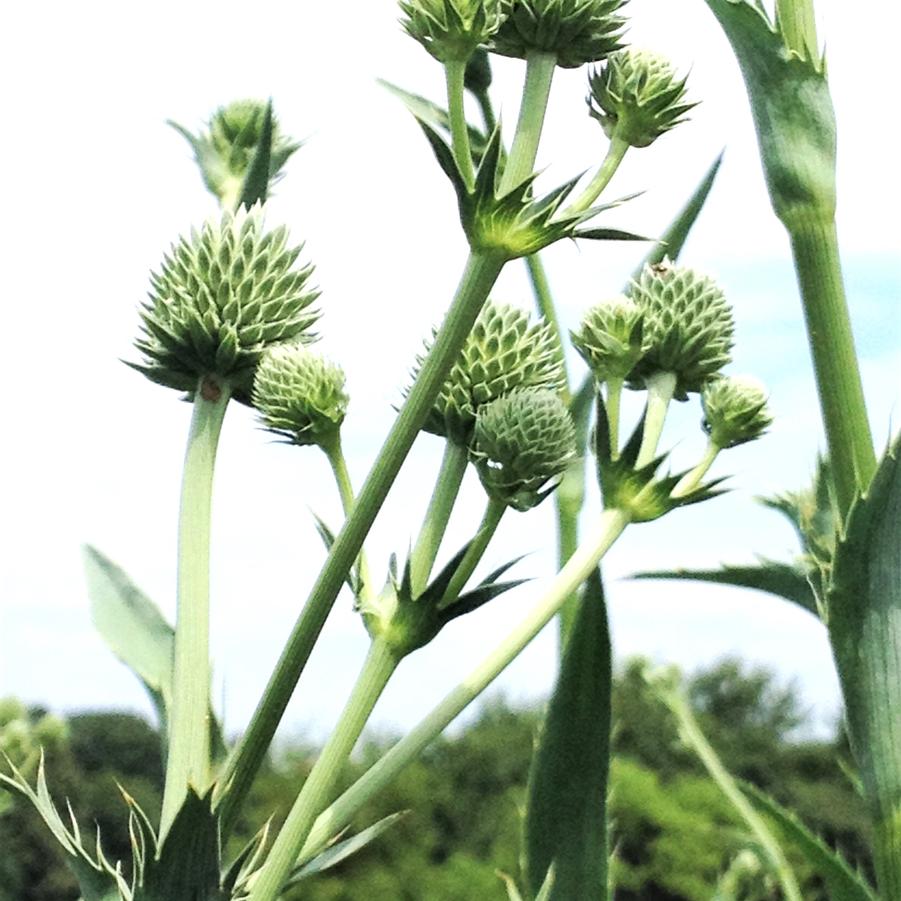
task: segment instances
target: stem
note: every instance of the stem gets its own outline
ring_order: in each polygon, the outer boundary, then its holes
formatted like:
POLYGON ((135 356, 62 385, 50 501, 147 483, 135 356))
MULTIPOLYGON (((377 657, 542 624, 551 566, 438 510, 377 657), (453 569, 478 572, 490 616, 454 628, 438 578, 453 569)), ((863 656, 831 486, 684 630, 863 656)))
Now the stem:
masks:
POLYGON ((480 110, 482 116, 486 134, 490 135, 496 126, 496 118, 490 98, 489 92, 486 89, 475 94, 480 110))
POLYGON ((795 214, 788 225, 804 309, 840 515, 843 519, 857 493, 868 485, 875 471, 876 461, 845 294, 834 222, 813 213, 807 215, 795 214))
POLYGON ((785 42, 789 49, 793 50, 803 58, 814 56, 818 51, 818 45, 813 0, 776 0, 776 18, 784 36, 785 42))
POLYGON ((328 804, 343 769, 376 703, 400 661, 387 643, 377 637, 372 643, 360 673, 335 729, 322 751, 277 836, 265 863, 252 887, 248 901, 273 901, 278 898, 296 863, 316 817, 328 804))
POLYGON ((719 453, 721 448, 712 441, 708 441, 705 452, 699 463, 678 482, 671 493, 671 497, 677 498, 685 495, 696 489, 712 465, 719 453))
POLYGON ((617 170, 630 146, 627 142, 614 135, 611 141, 606 155, 599 168, 589 184, 581 195, 564 211, 563 216, 571 215, 585 211, 592 205, 606 187, 617 170))
POLYGON ((411 585, 414 597, 421 593, 426 587, 464 477, 468 460, 467 449, 448 439, 446 443, 443 459, 424 521, 411 556, 411 585))
POLYGON ((621 401, 624 379, 609 377, 607 381, 607 393, 605 405, 608 419, 611 458, 615 460, 619 458, 619 432, 621 401))
POLYGON ((514 141, 501 180, 498 196, 503 196, 520 184, 533 173, 540 138, 556 63, 556 54, 528 50, 526 57, 527 64, 526 77, 514 141))
POLYGON ((240 806, 264 757, 324 623, 396 476, 428 414, 481 309, 503 266, 504 260, 498 256, 472 252, 469 257, 452 305, 414 384, 363 486, 352 511, 338 535, 307 601, 295 625, 247 729, 226 763, 214 800, 218 803, 223 836, 227 836, 240 806))
POLYGON ((556 345, 558 349, 558 357, 564 376, 564 389, 561 393, 561 398, 568 406, 571 399, 569 380, 563 348, 563 333, 556 310, 543 262, 538 254, 533 254, 524 258, 526 263, 537 307, 542 317, 550 326, 556 337, 556 345))
POLYGON ((319 816, 301 853, 302 860, 311 857, 348 823, 361 806, 393 780, 404 767, 418 757, 422 752, 516 657, 557 613, 568 597, 582 585, 629 523, 629 513, 614 509, 602 512, 593 531, 554 579, 545 594, 512 632, 410 732, 396 744, 355 783, 319 816))
POLYGON ((645 415, 643 437, 635 465, 637 470, 653 460, 662 432, 667 411, 675 390, 677 379, 673 373, 665 372, 657 372, 647 379, 648 402, 645 415))
POLYGON ((223 419, 230 395, 229 386, 209 376, 200 378, 196 392, 184 464, 180 504, 177 577, 177 617, 175 633, 172 706, 169 724, 169 747, 160 831, 164 836, 180 809, 190 787, 202 794, 210 784, 210 709, 211 679, 209 645, 209 574, 212 485, 216 454, 223 419))
POLYGON ((491 498, 487 504, 483 518, 476 535, 470 543, 457 569, 452 577, 440 602, 442 608, 448 606, 458 597, 481 560, 506 510, 506 505, 502 502, 491 498))
POLYGON ((883 818, 874 820, 874 832, 873 851, 878 885, 885 898, 901 898, 901 809, 897 808, 883 818))
POLYGON ((445 62, 445 71, 453 153, 459 170, 468 191, 473 188, 475 178, 464 104, 464 84, 466 61, 453 60, 445 62))
MULTIPOLYGON (((350 516, 355 503, 355 495, 343 451, 340 433, 336 433, 334 439, 324 444, 322 448, 328 459, 332 469, 341 500, 343 510, 346 518, 350 516)), ((370 598, 372 594, 371 588, 372 582, 365 551, 361 548, 357 561, 357 572, 360 589, 360 596, 362 600, 370 598)))

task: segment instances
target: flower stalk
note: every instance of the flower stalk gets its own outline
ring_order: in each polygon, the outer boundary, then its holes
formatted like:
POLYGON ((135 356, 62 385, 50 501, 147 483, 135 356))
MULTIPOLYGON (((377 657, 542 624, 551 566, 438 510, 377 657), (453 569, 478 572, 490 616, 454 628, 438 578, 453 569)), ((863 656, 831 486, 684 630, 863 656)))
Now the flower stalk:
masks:
POLYGON ((573 204, 565 211, 564 215, 570 215, 586 211, 598 198, 608 185, 618 169, 630 147, 629 143, 616 135, 614 135, 610 142, 604 159, 589 184, 573 204))
POLYGON ((490 499, 487 504, 482 521, 475 536, 469 545, 457 569, 449 582, 442 601, 442 607, 450 604, 459 596, 481 560, 507 508, 505 504, 495 499, 490 499))
POLYGON ((653 459, 661 437, 669 405, 673 397, 677 382, 676 374, 669 372, 658 372, 648 377, 646 382, 648 396, 642 441, 636 463, 636 468, 640 468, 650 463, 653 459))
POLYGON ((464 104, 464 88, 466 60, 449 60, 444 64, 446 80, 449 116, 454 157, 467 189, 472 190, 475 178, 464 104))

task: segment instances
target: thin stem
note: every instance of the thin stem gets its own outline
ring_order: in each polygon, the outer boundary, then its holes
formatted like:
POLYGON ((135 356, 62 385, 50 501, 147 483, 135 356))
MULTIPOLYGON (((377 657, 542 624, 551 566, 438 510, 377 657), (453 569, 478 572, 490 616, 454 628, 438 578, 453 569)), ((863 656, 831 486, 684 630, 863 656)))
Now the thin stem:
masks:
POLYGON ((377 637, 372 643, 360 673, 335 729, 323 749, 275 840, 264 865, 252 887, 248 901, 275 901, 291 873, 317 816, 328 804, 343 770, 375 705, 399 663, 398 659, 387 643, 377 637))
POLYGON ((411 585, 414 597, 425 589, 433 567, 464 477, 468 460, 466 448, 447 440, 441 466, 422 527, 411 555, 411 585))
POLYGON ((528 271, 537 307, 542 317, 550 326, 556 337, 556 346, 558 350, 558 357, 564 376, 564 389, 561 393, 561 398, 568 405, 571 399, 569 380, 563 348, 563 334, 543 262, 538 254, 533 254, 524 258, 528 271))
POLYGON ((519 654, 556 614, 569 596, 582 585, 629 523, 629 514, 619 510, 608 510, 601 514, 593 530, 554 579, 543 596, 532 609, 495 649, 417 725, 318 817, 301 855, 301 859, 308 859, 332 837, 347 825, 361 806, 388 784, 434 740, 519 654))
POLYGON ((624 383, 624 379, 611 377, 606 380, 607 389, 605 401, 605 406, 608 420, 611 458, 615 460, 619 458, 619 435, 621 400, 624 383))
MULTIPOLYGON (((340 433, 336 433, 333 440, 324 444, 322 448, 328 459, 332 469, 341 500, 343 510, 346 518, 350 516, 355 503, 355 496, 340 437, 340 433)), ((360 589, 360 595, 363 600, 370 598, 372 594, 372 587, 371 577, 365 551, 361 548, 357 561, 357 572, 360 589)))
POLYGON ((464 86, 466 61, 446 61, 445 68, 447 94, 453 153, 467 190, 471 190, 474 184, 474 171, 464 104, 464 86))
POLYGON ((442 607, 447 606, 458 597, 481 560, 507 508, 503 502, 491 498, 487 504, 483 518, 476 535, 470 543, 457 569, 449 582, 441 602, 442 607))
POLYGON ((681 497, 696 489, 716 459, 721 449, 717 444, 709 440, 704 455, 697 465, 678 482, 671 493, 672 497, 676 498, 681 497))
POLYGON ((647 409, 645 415, 643 437, 635 465, 636 468, 641 468, 653 460, 662 433, 667 411, 675 390, 677 379, 673 373, 665 372, 658 372, 649 377, 646 382, 648 394, 647 409))
POLYGON ((596 173, 589 184, 580 196, 564 211, 563 216, 571 215, 582 212, 588 209, 600 195, 607 186, 617 170, 630 146, 626 141, 614 136, 611 141, 604 159, 596 173))
POLYGON ((208 376, 200 379, 196 391, 184 464, 179 517, 177 583, 177 616, 175 633, 172 706, 169 724, 169 747, 160 831, 164 836, 182 805, 189 787, 202 794, 210 784, 210 709, 211 679, 209 645, 209 577, 211 508, 213 476, 220 432, 230 393, 228 385, 208 376))
POLYGON ((486 133, 490 135, 496 126, 496 118, 490 98, 489 92, 485 90, 475 93, 476 100, 478 102, 486 133))
POLYGON ((526 76, 515 136, 502 176, 499 193, 503 196, 530 176, 533 172, 552 81, 556 65, 556 55, 537 51, 528 51, 526 76))
POLYGON ((843 283, 835 224, 814 213, 809 215, 794 214, 788 226, 802 297, 834 481, 839 512, 844 517, 858 491, 868 485, 875 471, 876 460, 843 283))
POLYGON ((396 476, 406 457, 504 264, 501 257, 472 252, 469 257, 452 305, 412 388, 360 492, 352 512, 339 533, 307 601, 295 625, 247 729, 226 763, 216 797, 223 836, 227 836, 240 807, 264 757, 326 619, 396 476))
POLYGON ((804 58, 818 54, 818 45, 813 0, 776 0, 776 16, 787 46, 804 58))

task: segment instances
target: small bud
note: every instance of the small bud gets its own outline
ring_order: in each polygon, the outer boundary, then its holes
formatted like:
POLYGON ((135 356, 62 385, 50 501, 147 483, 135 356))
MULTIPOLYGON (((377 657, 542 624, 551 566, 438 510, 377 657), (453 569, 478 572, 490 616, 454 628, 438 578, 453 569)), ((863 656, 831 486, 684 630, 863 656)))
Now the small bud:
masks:
POLYGON ((134 343, 146 362, 134 367, 156 383, 193 393, 200 378, 213 375, 229 383, 238 399, 247 401, 258 359, 267 347, 284 342, 313 340, 309 330, 319 316, 310 306, 319 294, 307 286, 313 266, 294 267, 301 248, 288 246, 288 232, 282 227, 266 233, 259 206, 249 212, 225 213, 219 223, 208 223, 173 246, 158 272, 151 275, 151 291, 141 310, 142 336, 134 343))
POLYGON ((511 393, 488 404, 479 411, 471 454, 483 485, 489 496, 519 511, 525 511, 537 505, 554 487, 553 483, 563 472, 576 455, 575 430, 569 411, 555 392, 541 389, 525 389, 511 393))
POLYGON ((713 280, 688 268, 672 266, 667 260, 661 264, 645 266, 638 280, 631 283, 630 296, 644 313, 644 354, 630 375, 633 386, 643 387, 645 378, 657 372, 671 372, 677 376, 675 397, 683 401, 689 392, 700 392, 704 384, 730 361, 734 324, 731 309, 721 289, 713 280))
POLYGON ((714 378, 704 386, 701 395, 704 412, 703 426, 713 444, 720 448, 728 448, 757 439, 763 434, 773 421, 767 406, 767 393, 765 387, 755 378, 748 376, 714 378))
POLYGON ((630 298, 621 295, 592 307, 585 315, 578 332, 571 333, 573 344, 588 365, 598 382, 604 382, 610 379, 624 379, 632 370, 642 355, 643 312, 630 298))
POLYGON ((529 313, 512 306, 488 301, 476 322, 431 411, 425 427, 427 431, 443 436, 464 447, 469 445, 479 408, 519 388, 545 388, 558 393, 564 384, 561 349, 551 328, 545 323, 530 323, 529 313))
POLYGON ((492 49, 502 55, 525 59, 529 52, 537 51, 556 55, 558 65, 565 68, 576 68, 588 62, 600 61, 619 48, 625 21, 619 13, 625 0, 513 0, 511 10, 495 37, 492 49))
POLYGON ((465 68, 464 85, 467 90, 477 96, 488 91, 492 82, 492 74, 490 60, 488 53, 484 48, 478 48, 469 59, 465 68))
POLYGON ((685 79, 678 79, 673 68, 665 58, 646 51, 625 49, 609 56, 605 65, 589 74, 589 95, 587 99, 590 114, 600 122, 607 136, 612 139, 616 137, 634 147, 647 147, 661 135, 683 121, 685 113, 696 104, 684 102, 685 79))
POLYGON ((257 369, 253 389, 253 403, 259 412, 265 428, 297 445, 312 445, 327 446, 335 440, 346 413, 349 398, 344 390, 345 378, 343 370, 300 344, 293 343, 274 346, 264 353, 257 369))
POLYGON ((400 7, 406 17, 402 22, 407 33, 420 42, 431 55, 442 62, 464 62, 469 60, 478 47, 488 41, 498 29, 503 18, 504 8, 503 0, 401 0, 400 7))

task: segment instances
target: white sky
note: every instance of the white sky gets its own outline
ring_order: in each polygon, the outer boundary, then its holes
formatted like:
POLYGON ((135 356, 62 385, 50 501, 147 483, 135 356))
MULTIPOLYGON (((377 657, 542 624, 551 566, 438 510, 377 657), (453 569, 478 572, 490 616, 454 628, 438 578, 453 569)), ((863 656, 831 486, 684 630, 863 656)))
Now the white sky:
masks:
MULTIPOLYGON (((272 97, 286 133, 310 140, 292 160, 270 206, 270 223, 287 222, 318 268, 325 350, 345 366, 353 401, 344 436, 357 483, 369 467, 420 341, 448 303, 465 255, 452 193, 412 119, 374 80, 379 76, 440 101, 444 84, 440 68, 399 29, 392 1, 339 3, 154 3, 15 4, 5 11, 0 57, 6 137, 2 152, 7 213, 2 220, 6 404, 0 558, 0 691, 65 709, 108 706, 147 709, 141 690, 92 632, 79 557, 80 543, 91 542, 115 559, 172 615, 178 486, 189 411, 175 396, 126 369, 149 270, 176 236, 214 211, 182 139, 163 124, 168 117, 194 128, 219 104, 244 96, 272 97)), ((739 369, 756 371, 770 384, 778 420, 767 440, 729 454, 723 471, 737 472, 734 495, 633 530, 609 558, 613 579, 641 567, 751 560, 754 551, 785 557, 795 546, 789 529, 751 503, 751 497, 803 484, 821 439, 785 239, 769 210, 741 81, 725 41, 701 0, 632 0, 632 41, 668 54, 690 77, 691 96, 703 100, 689 123, 625 161, 610 196, 645 190, 643 197, 603 221, 649 233, 662 229, 721 147, 729 148, 717 186, 683 260, 720 275, 736 305, 739 369)), ((325 464, 316 454, 272 445, 243 408, 228 412, 217 474, 214 537, 214 654, 229 727, 247 718, 322 559, 308 508, 337 520, 338 506, 325 464)), ((883 441, 898 397, 899 290, 897 141, 894 131, 898 6, 873 0, 856 3, 851 24, 845 3, 819 4, 840 128, 840 227, 875 430, 883 441)), ((610 581, 615 649, 692 666, 734 651, 798 679, 821 719, 834 710, 836 690, 826 639, 810 617, 761 594, 610 581)), ((413 723, 484 654, 540 586, 533 585, 464 620, 406 663, 375 713, 389 727, 413 723)), ((287 728, 327 728, 354 677, 367 639, 342 595, 288 715, 287 728)), ((599 162, 605 146, 600 128, 584 114, 585 72, 561 70, 555 82, 540 161, 547 189, 599 162)), ((618 290, 643 250, 610 244, 575 247, 553 247, 546 259, 568 325, 593 301, 618 290)), ((441 451, 438 441, 423 437, 377 525, 370 546, 378 568, 393 549, 402 554, 419 522, 441 451)), ((544 693, 552 675, 554 641, 547 633, 513 666, 501 684, 515 698, 544 693)), ((490 562, 553 543, 549 503, 522 520, 511 515, 490 562)), ((679 445, 675 462, 689 465, 703 444, 695 405, 676 413, 666 439, 679 445)), ((523 65, 500 59, 494 71, 504 122, 514 124, 523 65)), ((479 515, 479 489, 472 474, 448 549, 465 542, 479 515)), ((515 263, 494 292, 497 298, 530 305, 527 284, 515 263)), ((538 552, 522 569, 546 577, 551 558, 538 552)))

